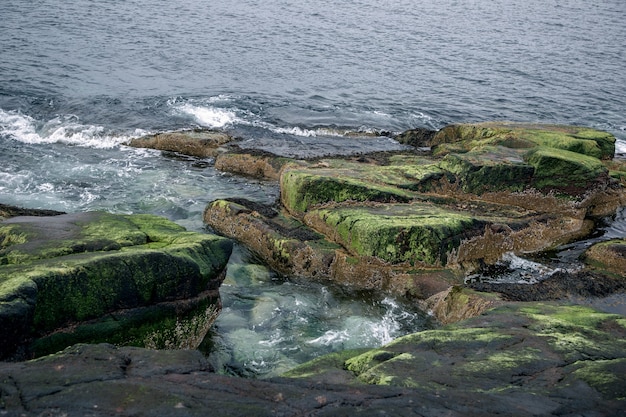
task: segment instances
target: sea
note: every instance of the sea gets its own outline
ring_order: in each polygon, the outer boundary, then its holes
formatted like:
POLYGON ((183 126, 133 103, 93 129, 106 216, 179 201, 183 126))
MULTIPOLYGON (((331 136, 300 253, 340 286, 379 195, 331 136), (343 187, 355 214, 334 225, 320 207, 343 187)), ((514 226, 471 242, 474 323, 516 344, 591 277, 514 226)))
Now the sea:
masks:
MULTIPOLYGON (((212 159, 200 159, 125 146, 131 138, 155 133, 200 128, 223 130, 240 139, 242 146, 256 147, 287 156, 342 155, 403 148, 388 135, 413 128, 439 129, 448 124, 499 120, 581 125, 608 131, 617 138, 616 157, 626 159, 626 3, 622 0, 585 1, 581 0, 319 0, 311 3, 282 0, 240 0, 236 2, 209 0, 13 0, 0 3, 0 203, 70 212, 100 210, 116 213, 151 213, 164 216, 194 231, 207 232, 200 217, 207 203, 217 198, 242 197, 269 204, 279 198, 275 184, 215 171, 212 159)), ((244 248, 237 245, 222 292, 224 309, 205 344, 206 353, 220 372, 253 377, 273 376, 314 357, 342 349, 380 346, 401 335, 435 326, 429 316, 410 302, 374 293, 365 294, 277 275, 244 248)), ((503 261, 510 273, 500 279, 540 278, 560 268, 577 268, 576 257, 560 255, 531 260, 511 255, 503 261)), ((609 219, 594 239, 626 235, 624 211, 609 219)), ((562 250, 569 253, 590 245, 589 240, 562 250)))

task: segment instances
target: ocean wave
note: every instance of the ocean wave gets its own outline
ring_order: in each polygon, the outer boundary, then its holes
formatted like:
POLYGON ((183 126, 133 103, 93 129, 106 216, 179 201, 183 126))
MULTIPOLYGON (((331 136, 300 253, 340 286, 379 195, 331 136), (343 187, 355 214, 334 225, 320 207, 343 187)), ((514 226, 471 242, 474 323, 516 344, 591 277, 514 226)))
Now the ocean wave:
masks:
MULTIPOLYGON (((75 146, 97 148, 112 148, 128 142, 131 136, 116 136, 108 134, 103 126, 87 125, 79 123, 77 117, 72 115, 58 116, 46 122, 38 121, 32 117, 14 111, 6 112, 0 108, 0 136, 9 138, 20 142, 32 144, 49 144, 58 143, 75 146)), ((137 136, 145 132, 136 131, 137 136)))
MULTIPOLYGON (((236 127, 247 127, 265 130, 274 134, 301 137, 345 137, 376 136, 380 134, 381 129, 364 125, 359 127, 341 126, 340 122, 326 125, 319 123, 311 127, 302 125, 298 123, 281 122, 280 118, 267 115, 263 116, 265 105, 254 99, 227 95, 226 94, 199 99, 172 98, 167 102, 175 115, 182 115, 190 118, 199 125, 206 128, 225 129, 236 127)), ((350 113, 348 120, 369 120, 370 122, 381 121, 383 125, 388 125, 393 116, 382 111, 362 110, 358 114, 350 113)), ((288 118, 298 118, 298 110, 297 105, 293 114, 287 115, 288 118)), ((305 111, 301 116, 306 119, 310 115, 305 111)), ((273 113, 271 108, 268 113, 273 113)), ((330 109, 331 114, 335 109, 330 109)))

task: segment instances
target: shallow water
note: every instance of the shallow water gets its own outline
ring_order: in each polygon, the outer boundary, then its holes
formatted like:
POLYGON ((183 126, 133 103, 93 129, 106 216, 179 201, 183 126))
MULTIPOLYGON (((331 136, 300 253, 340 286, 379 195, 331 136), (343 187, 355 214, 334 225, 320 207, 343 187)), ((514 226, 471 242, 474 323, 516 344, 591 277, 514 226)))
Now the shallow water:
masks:
MULTIPOLYGON (((347 154, 402 147, 387 137, 354 137, 346 132, 397 132, 416 127, 438 129, 449 123, 494 120, 575 124, 607 130, 618 138, 617 153, 626 155, 626 71, 622 70, 626 47, 626 3, 620 0, 591 3, 584 1, 424 0, 289 2, 285 0, 244 0, 237 2, 141 0, 14 1, 0 4, 0 203, 67 211, 104 210, 120 213, 152 213, 165 216, 192 230, 204 231, 200 215, 210 200, 226 197, 244 197, 267 204, 279 197, 274 185, 214 171, 211 159, 201 160, 124 147, 129 138, 157 132, 201 127, 220 129, 239 137, 243 146, 255 146, 285 155, 347 154)), ((418 312, 396 300, 349 294, 316 283, 309 285, 274 275, 245 254, 237 255, 264 277, 253 285, 240 285, 235 278, 223 288, 225 310, 217 326, 216 341, 221 363, 235 373, 267 375, 318 354, 339 348, 383 343, 388 335, 417 330, 428 324, 418 312), (252 339, 261 354, 249 351, 252 339)), ((530 281, 555 268, 576 267, 576 245, 560 251, 558 256, 513 261, 513 279, 525 274, 530 281)), ((626 235, 623 215, 606 234, 626 235)))

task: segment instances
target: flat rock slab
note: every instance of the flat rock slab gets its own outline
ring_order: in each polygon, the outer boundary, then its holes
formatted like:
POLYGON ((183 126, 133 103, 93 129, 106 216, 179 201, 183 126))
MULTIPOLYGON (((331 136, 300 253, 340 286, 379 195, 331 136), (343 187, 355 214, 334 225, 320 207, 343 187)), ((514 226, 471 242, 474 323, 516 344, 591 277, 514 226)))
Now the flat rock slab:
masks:
POLYGON ((0 358, 13 354, 18 348, 41 354, 81 341, 114 340, 120 343, 135 343, 153 329, 141 329, 141 325, 151 321, 167 327, 176 326, 177 312, 205 314, 219 309, 218 289, 232 248, 232 242, 214 235, 193 233, 163 218, 149 215, 116 215, 99 212, 88 212, 45 217, 16 217, 0 222, 0 323, 4 338, 0 352, 0 358), (50 336, 58 341, 47 347, 41 345, 41 338, 50 336), (170 324, 165 326, 164 322, 169 316, 170 324), (90 323, 92 329, 80 327, 90 323))
POLYGON ((626 404, 623 340, 614 340, 626 330, 622 319, 585 310, 560 309, 554 306, 536 305, 497 311, 491 316, 483 316, 463 326, 430 331, 408 336, 380 349, 342 352, 320 358, 297 369, 284 377, 267 380, 242 379, 213 374, 206 360, 197 350, 157 351, 129 347, 117 348, 111 345, 77 345, 57 354, 22 363, 0 363, 0 414, 10 416, 67 415, 222 416, 343 416, 347 415, 382 416, 460 416, 624 415, 626 404), (388 385, 376 385, 368 382, 380 382, 388 385))
POLYGON ((367 352, 344 353, 340 359, 335 355, 319 358, 289 372, 286 376, 308 380, 324 381, 343 380, 388 386, 407 387, 438 394, 456 396, 459 392, 475 394, 476 402, 484 407, 487 414, 493 412, 489 401, 505 398, 512 400, 511 409, 502 413, 508 415, 584 415, 588 412, 595 412, 622 415, 626 407, 626 321, 623 316, 603 313, 585 307, 543 303, 512 304, 508 303, 477 317, 435 330, 430 330, 399 338, 387 345, 367 352))

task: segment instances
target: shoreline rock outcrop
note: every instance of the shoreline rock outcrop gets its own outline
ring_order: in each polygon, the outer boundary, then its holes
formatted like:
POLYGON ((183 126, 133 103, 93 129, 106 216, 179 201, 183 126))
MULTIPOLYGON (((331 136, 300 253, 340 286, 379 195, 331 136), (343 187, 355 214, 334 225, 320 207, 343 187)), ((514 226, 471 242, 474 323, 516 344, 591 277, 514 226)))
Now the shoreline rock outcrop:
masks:
POLYGON ((150 215, 115 215, 100 211, 37 217, 22 216, 0 221, 0 327, 3 331, 0 358, 25 358, 52 353, 78 342, 106 342, 153 347, 197 348, 220 310, 219 289, 232 248, 232 242, 222 237, 191 232, 165 219, 150 215))
MULTIPOLYGON (((580 127, 507 123, 501 122, 450 126, 429 135, 422 131, 400 135, 403 139, 420 147, 420 151, 309 160, 292 160, 276 157, 269 180, 278 177, 281 197, 277 207, 265 207, 242 200, 220 200, 210 203, 204 214, 205 223, 219 233, 240 241, 262 257, 271 267, 284 274, 327 280, 364 289, 378 289, 424 299, 462 281, 462 277, 484 266, 494 264, 506 253, 540 252, 588 236, 598 218, 612 214, 626 203, 626 190, 622 180, 626 165, 612 161, 615 139, 608 133, 580 127)), ((255 154, 250 151, 242 161, 243 165, 252 166, 255 154)), ((272 159, 266 152, 259 156, 263 166, 270 166, 272 159)), ((245 171, 231 165, 224 165, 235 172, 245 171)), ((256 173, 265 177, 263 168, 256 173)))

